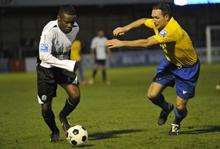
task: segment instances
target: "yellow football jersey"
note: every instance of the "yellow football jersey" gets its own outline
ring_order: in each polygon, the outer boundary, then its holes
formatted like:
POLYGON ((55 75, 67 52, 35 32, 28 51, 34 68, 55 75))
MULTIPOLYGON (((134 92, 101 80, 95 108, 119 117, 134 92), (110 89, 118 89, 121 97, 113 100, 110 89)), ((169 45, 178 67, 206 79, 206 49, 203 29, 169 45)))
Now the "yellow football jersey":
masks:
POLYGON ((168 60, 177 66, 192 65, 197 62, 198 58, 198 56, 194 48, 191 40, 189 36, 182 28, 172 16, 167 25, 160 31, 156 28, 153 22, 153 19, 146 19, 145 24, 148 27, 153 29, 155 33, 155 35, 153 37, 159 42, 161 47, 162 47, 163 51, 164 54, 167 59, 168 60))
POLYGON ((80 56, 81 50, 81 42, 79 40, 75 40, 72 44, 71 49, 70 59, 73 60, 77 60, 78 62, 81 58, 81 54, 80 56))

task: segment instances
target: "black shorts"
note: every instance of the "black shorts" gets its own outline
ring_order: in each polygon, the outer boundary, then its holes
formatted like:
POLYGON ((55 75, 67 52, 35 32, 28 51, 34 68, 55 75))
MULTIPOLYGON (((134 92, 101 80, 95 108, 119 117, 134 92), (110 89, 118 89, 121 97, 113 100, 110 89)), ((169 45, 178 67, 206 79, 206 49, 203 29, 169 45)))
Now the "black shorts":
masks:
POLYGON ((95 59, 95 64, 98 65, 105 66, 106 64, 106 60, 104 59, 105 60, 101 60, 95 59))
POLYGON ((60 86, 67 84, 73 84, 78 85, 79 83, 75 74, 59 68, 45 68, 39 65, 37 67, 37 82, 38 98, 38 102, 41 104, 45 103, 46 101, 50 100, 54 97, 56 97, 56 94, 57 84, 62 85, 60 86))

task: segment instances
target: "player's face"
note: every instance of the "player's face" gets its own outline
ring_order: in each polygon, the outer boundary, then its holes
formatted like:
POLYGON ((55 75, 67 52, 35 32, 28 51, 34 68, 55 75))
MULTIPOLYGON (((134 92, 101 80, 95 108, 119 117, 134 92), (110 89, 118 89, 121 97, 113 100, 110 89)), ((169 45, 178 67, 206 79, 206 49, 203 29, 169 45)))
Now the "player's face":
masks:
POLYGON ((58 18, 58 23, 60 28, 64 33, 68 33, 71 32, 75 21, 76 21, 77 17, 76 15, 71 15, 63 13, 59 15, 58 18))
POLYGON ((99 31, 98 34, 98 35, 100 38, 104 36, 104 32, 103 31, 99 31))
POLYGON ((169 20, 169 17, 168 16, 163 14, 163 12, 159 9, 153 9, 152 12, 151 17, 152 15, 153 20, 155 25, 158 30, 162 30, 167 24, 169 20))

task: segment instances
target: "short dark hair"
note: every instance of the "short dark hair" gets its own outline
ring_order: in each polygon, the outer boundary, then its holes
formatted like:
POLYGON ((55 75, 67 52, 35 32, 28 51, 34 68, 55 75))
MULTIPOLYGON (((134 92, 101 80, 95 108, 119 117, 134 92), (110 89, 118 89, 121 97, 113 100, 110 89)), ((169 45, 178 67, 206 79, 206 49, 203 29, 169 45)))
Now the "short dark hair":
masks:
POLYGON ((160 9, 163 13, 163 15, 168 15, 171 19, 172 15, 171 9, 169 4, 164 2, 161 2, 153 6, 153 9, 160 9))
POLYGON ((66 14, 73 15, 77 15, 77 13, 75 7, 72 5, 63 5, 65 6, 61 6, 59 9, 58 15, 60 15, 64 13, 66 14))

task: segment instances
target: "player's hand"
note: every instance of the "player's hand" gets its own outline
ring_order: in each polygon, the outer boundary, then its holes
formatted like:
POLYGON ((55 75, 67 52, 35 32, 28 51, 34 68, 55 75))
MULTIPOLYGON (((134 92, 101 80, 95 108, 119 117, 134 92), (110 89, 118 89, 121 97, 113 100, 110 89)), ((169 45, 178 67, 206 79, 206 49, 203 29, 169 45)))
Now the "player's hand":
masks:
POLYGON ((109 46, 107 47, 111 49, 114 48, 123 47, 124 46, 123 41, 121 41, 117 39, 113 39, 111 40, 107 40, 105 44, 107 45, 105 46, 109 46))
POLYGON ((117 28, 113 30, 113 35, 115 36, 119 36, 124 35, 127 31, 128 30, 124 27, 117 27, 117 28))

